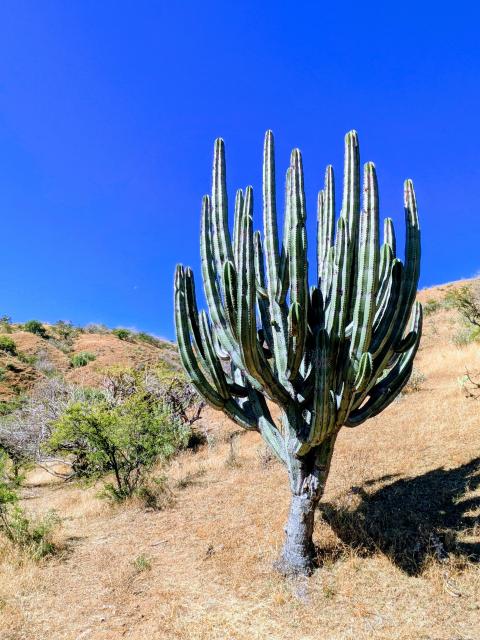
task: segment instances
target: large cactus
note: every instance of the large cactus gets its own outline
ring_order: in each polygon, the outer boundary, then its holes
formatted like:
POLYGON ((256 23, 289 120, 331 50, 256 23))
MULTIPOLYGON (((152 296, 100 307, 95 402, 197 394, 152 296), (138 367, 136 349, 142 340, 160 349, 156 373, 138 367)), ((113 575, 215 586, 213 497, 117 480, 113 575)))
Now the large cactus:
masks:
POLYGON ((253 192, 251 187, 236 192, 232 241, 228 220, 224 141, 215 141, 212 195, 203 197, 201 232, 202 273, 208 312, 198 312, 192 270, 178 265, 175 280, 175 315, 178 344, 183 364, 195 387, 206 401, 246 429, 257 430, 288 470, 292 494, 285 544, 278 566, 283 572, 306 573, 312 571, 314 510, 324 490, 337 434, 342 426, 355 427, 390 405, 408 380, 421 335, 422 313, 420 304, 415 302, 420 262, 420 236, 413 182, 406 180, 404 190, 406 229, 405 264, 397 257, 392 219, 385 219, 383 243, 380 247, 378 193, 375 166, 370 162, 364 165, 363 205, 360 209, 360 170, 358 140, 355 130, 346 134, 343 197, 340 214, 335 225, 335 190, 333 168, 327 166, 324 189, 318 194, 317 275, 308 274, 306 212, 301 153, 295 148, 286 175, 283 241, 279 242, 273 136, 269 130, 265 138, 263 168, 263 235, 253 231, 253 192), (272 403, 280 409, 280 419, 272 409, 272 403))

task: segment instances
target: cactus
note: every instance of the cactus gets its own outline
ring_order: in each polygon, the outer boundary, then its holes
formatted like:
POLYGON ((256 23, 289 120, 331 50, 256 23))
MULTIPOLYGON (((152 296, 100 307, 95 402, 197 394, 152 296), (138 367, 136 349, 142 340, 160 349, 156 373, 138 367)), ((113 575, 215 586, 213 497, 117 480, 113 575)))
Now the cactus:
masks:
POLYGON ((387 408, 408 381, 421 335, 422 308, 415 300, 420 266, 420 235, 413 183, 408 179, 404 186, 406 229, 405 265, 397 256, 392 219, 384 220, 383 243, 380 247, 378 190, 375 166, 370 161, 364 166, 362 211, 360 207, 360 169, 358 139, 355 130, 346 134, 343 197, 340 215, 335 224, 335 188, 333 167, 327 166, 324 188, 318 195, 317 254, 317 275, 309 278, 307 254, 306 211, 301 151, 294 149, 286 175, 283 240, 279 239, 278 227, 273 135, 269 130, 265 138, 263 166, 263 236, 253 229, 253 192, 251 187, 236 192, 232 240, 228 220, 224 140, 215 141, 212 195, 203 197, 201 232, 201 264, 208 314, 197 307, 192 269, 178 264, 175 277, 175 319, 180 358, 195 388, 207 402, 246 429, 259 431, 278 459, 287 466, 292 494, 285 544, 277 566, 284 573, 310 573, 313 566, 313 542, 314 512, 325 486, 337 434, 342 426, 355 427, 387 408), (274 404, 279 408, 279 420, 272 410, 274 404))

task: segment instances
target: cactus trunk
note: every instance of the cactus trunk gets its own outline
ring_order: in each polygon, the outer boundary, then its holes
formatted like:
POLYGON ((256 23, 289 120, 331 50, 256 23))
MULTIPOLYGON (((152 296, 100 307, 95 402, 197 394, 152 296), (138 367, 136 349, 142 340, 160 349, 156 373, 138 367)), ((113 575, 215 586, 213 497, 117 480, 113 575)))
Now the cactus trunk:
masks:
POLYGON ((315 510, 323 494, 330 468, 336 434, 325 441, 307 456, 291 467, 290 473, 291 501, 287 523, 285 529, 285 543, 279 558, 275 564, 276 569, 286 576, 305 575, 310 575, 315 566, 315 549, 313 541, 315 510))
POLYGON ((178 264, 175 279, 175 320, 181 362, 196 389, 208 403, 246 429, 257 431, 288 471, 293 496, 286 543, 279 565, 286 572, 309 572, 312 567, 314 511, 325 486, 336 437, 342 426, 356 427, 388 406, 407 383, 421 336, 422 308, 415 300, 420 268, 420 233, 413 183, 408 179, 403 186, 406 230, 405 264, 397 257, 393 222, 387 218, 380 246, 379 200, 375 166, 370 161, 364 165, 363 202, 361 207, 358 135, 353 131, 346 134, 342 208, 336 221, 334 168, 327 166, 324 189, 318 194, 316 275, 309 274, 307 255, 306 212, 302 159, 299 149, 293 150, 286 176, 283 238, 279 238, 273 134, 266 133, 263 160, 263 235, 253 229, 254 204, 252 187, 236 192, 232 238, 229 227, 224 143, 219 139, 215 144, 211 198, 205 195, 202 205, 201 244, 202 273, 208 312, 197 310, 193 272, 178 264), (272 403, 279 407, 283 419, 278 423, 269 411, 272 403))

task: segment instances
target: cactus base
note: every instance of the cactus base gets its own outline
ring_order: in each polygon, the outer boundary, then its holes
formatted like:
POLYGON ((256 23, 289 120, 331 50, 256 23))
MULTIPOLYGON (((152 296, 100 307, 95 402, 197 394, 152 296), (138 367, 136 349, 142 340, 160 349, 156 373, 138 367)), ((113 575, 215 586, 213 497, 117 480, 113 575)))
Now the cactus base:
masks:
POLYGON ((311 575, 315 567, 315 550, 312 538, 314 526, 314 517, 318 499, 314 499, 306 495, 293 495, 287 524, 285 528, 286 538, 283 550, 279 558, 274 565, 275 569, 285 576, 311 575))

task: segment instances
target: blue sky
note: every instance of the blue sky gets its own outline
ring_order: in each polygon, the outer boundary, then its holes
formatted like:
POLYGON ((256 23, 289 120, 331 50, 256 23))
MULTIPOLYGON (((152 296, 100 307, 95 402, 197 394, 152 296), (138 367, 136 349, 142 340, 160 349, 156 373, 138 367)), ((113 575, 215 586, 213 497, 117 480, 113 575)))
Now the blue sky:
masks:
POLYGON ((114 326, 131 326, 173 339, 172 280, 176 262, 191 264, 199 277, 199 220, 201 196, 209 191, 213 140, 220 135, 226 140, 229 193, 248 184, 254 185, 259 220, 262 143, 266 128, 275 130, 280 194, 291 147, 302 149, 306 176, 308 214, 313 232, 316 191, 322 186, 325 164, 333 162, 340 185, 344 134, 353 127, 359 132, 362 161, 374 160, 379 176, 381 215, 394 217, 399 237, 403 237, 402 185, 406 176, 414 179, 419 205, 423 238, 422 286, 468 277, 480 270, 480 47, 478 35, 479 4, 458 1, 449 13, 439 3, 209 2, 83 1, 79 2, 3 0, 0 9, 0 227, 3 239, 0 254, 0 311, 19 321, 68 319, 80 324, 95 321, 114 326))

